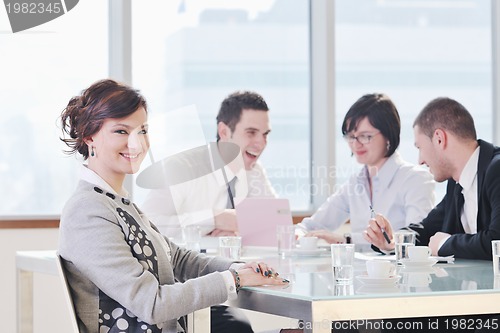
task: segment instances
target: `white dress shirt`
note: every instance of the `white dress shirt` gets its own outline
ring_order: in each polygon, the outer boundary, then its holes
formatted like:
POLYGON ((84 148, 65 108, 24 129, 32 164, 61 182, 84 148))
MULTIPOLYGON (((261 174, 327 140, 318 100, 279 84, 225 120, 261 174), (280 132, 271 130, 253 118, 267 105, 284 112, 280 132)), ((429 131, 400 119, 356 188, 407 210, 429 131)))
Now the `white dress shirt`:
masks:
MULTIPOLYGON (((227 208, 228 196, 227 183, 236 175, 234 203, 237 204, 247 197, 276 197, 276 194, 270 183, 264 170, 260 164, 256 163, 252 169, 247 171, 239 164, 235 167, 231 165, 224 167, 225 176, 221 169, 210 167, 212 171, 200 177, 165 188, 151 190, 140 207, 158 227, 169 227, 193 225, 200 225, 203 236, 214 230, 214 216, 223 211, 227 208)), ((184 156, 183 163, 188 163, 197 156, 184 156)), ((215 150, 211 154, 216 154, 215 150)))
POLYGON ((129 195, 124 187, 121 188, 120 193, 116 193, 116 191, 105 181, 96 173, 92 170, 86 164, 82 164, 80 171, 80 179, 88 182, 95 185, 108 192, 119 195, 128 199, 129 199, 129 195))
MULTIPOLYGON (((473 234, 477 233, 477 215, 478 211, 477 182, 477 173, 480 147, 478 146, 467 162, 461 174, 458 182, 462 187, 462 193, 464 197, 464 205, 461 211, 460 219, 465 232, 469 234, 473 234)), ((438 251, 447 240, 451 237, 448 236, 440 240, 438 247, 438 251)))
POLYGON ((420 222, 434 206, 434 191, 435 183, 431 174, 423 168, 404 161, 396 151, 383 165, 376 176, 372 177, 372 202, 370 198, 370 193, 367 166, 363 167, 359 173, 354 175, 332 195, 321 206, 311 217, 304 219, 299 225, 309 231, 323 229, 334 231, 350 218, 352 243, 367 244, 362 235, 371 217, 370 205, 378 213, 384 215, 391 223, 394 230, 407 226, 411 223, 420 222))
POLYGON ((471 156, 463 169, 459 179, 459 183, 462 187, 462 193, 464 197, 464 205, 461 212, 461 220, 465 233, 472 234, 477 233, 477 223, 478 203, 477 174, 479 154, 480 149, 478 146, 471 156))

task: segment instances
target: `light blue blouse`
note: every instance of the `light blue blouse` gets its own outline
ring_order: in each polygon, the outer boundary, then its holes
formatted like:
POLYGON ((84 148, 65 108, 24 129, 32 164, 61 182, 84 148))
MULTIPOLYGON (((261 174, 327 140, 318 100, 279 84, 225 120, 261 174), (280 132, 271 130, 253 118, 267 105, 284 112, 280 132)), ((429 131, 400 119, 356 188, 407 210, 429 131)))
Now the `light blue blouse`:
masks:
POLYGON ((299 225, 309 231, 321 229, 325 229, 333 231, 342 225, 346 220, 350 219, 352 243, 367 244, 361 234, 366 228, 371 217, 370 205, 378 213, 384 215, 391 223, 394 231, 411 223, 420 222, 435 205, 435 197, 434 193, 435 183, 431 174, 424 168, 404 161, 396 151, 383 165, 378 173, 372 180, 373 194, 373 202, 370 201, 367 166, 363 167, 359 173, 354 175, 332 195, 321 206, 311 217, 304 219, 299 225))

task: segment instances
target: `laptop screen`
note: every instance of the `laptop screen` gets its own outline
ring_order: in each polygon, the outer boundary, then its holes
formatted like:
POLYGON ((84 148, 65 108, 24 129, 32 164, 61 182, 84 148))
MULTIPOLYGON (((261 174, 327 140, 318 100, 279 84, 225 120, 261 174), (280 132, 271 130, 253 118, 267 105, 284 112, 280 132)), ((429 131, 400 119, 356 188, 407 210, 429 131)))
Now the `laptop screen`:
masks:
POLYGON ((288 199, 266 198, 246 198, 236 206, 236 213, 239 231, 242 238, 242 246, 270 246, 277 247, 276 225, 280 225, 293 224, 289 203, 288 199))

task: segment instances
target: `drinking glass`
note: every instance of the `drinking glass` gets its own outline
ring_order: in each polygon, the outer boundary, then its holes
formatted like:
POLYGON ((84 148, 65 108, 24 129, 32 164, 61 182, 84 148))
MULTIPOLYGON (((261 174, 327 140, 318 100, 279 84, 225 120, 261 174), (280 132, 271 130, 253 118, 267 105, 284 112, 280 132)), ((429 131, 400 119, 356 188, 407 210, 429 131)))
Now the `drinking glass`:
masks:
POLYGON ((394 233, 396 261, 398 264, 402 264, 402 260, 408 260, 408 247, 415 245, 415 233, 412 231, 398 231, 394 233))
POLYGON ((200 227, 196 225, 188 225, 183 228, 184 233, 184 237, 186 249, 197 251, 199 252, 200 251, 200 247, 201 235, 200 227))
POLYGON ((331 244, 331 250, 332 266, 334 278, 334 281, 339 284, 348 284, 353 282, 353 273, 354 249, 354 244, 331 244))
POLYGON ((291 254, 295 247, 295 238, 296 240, 295 232, 296 228, 295 225, 278 225, 277 227, 278 249, 278 253, 282 256, 289 254, 291 254))
POLYGON ((241 254, 241 237, 237 236, 226 236, 222 237, 219 237, 219 246, 220 256, 228 258, 232 260, 240 260, 241 254))
POLYGON ((491 240, 492 250, 493 270, 494 276, 496 277, 500 277, 500 269, 499 265, 500 261, 500 240, 493 240, 492 242, 491 240))

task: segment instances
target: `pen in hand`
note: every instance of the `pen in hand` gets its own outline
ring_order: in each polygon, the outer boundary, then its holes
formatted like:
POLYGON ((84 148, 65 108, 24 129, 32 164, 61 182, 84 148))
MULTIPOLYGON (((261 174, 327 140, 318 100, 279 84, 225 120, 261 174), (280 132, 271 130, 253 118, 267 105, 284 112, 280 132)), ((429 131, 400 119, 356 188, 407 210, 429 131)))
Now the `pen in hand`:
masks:
MULTIPOLYGON (((385 230, 385 228, 381 228, 382 232, 383 235, 388 244, 392 243, 391 242, 385 230)), ((371 218, 375 219, 375 215, 376 215, 374 210, 372 206, 370 205, 371 214, 371 218)))

